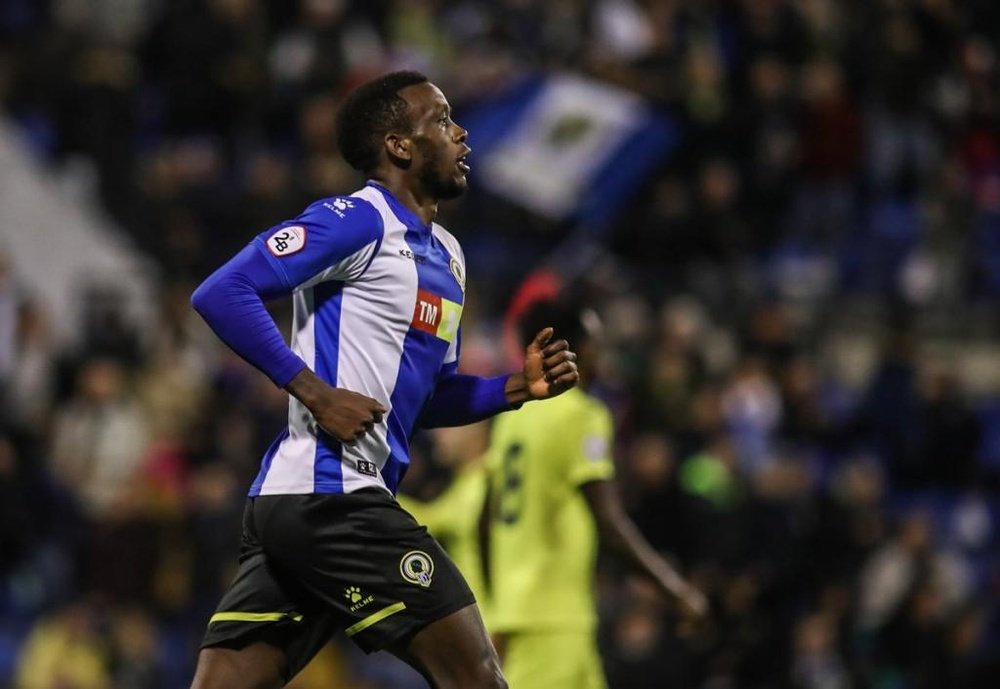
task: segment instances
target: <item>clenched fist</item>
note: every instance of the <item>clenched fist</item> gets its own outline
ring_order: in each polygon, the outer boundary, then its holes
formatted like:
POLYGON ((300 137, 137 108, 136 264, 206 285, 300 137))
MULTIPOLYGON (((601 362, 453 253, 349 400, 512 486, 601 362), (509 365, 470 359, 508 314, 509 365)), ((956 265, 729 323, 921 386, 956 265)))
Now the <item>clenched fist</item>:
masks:
POLYGON ((569 343, 563 339, 551 341, 554 334, 553 328, 549 327, 539 332, 526 349, 522 372, 509 376, 505 389, 508 402, 514 406, 530 400, 539 400, 554 397, 574 387, 579 381, 579 374, 576 362, 577 355, 569 349, 569 343))
POLYGON ((356 392, 332 387, 308 369, 303 369, 285 388, 309 409, 321 429, 343 443, 351 443, 373 431, 376 424, 380 424, 388 410, 386 406, 376 400, 356 392))
POLYGON ((544 399, 555 396, 575 386, 579 380, 579 375, 576 362, 577 356, 569 347, 569 343, 564 339, 551 341, 555 331, 550 327, 540 331, 526 349, 523 373, 528 392, 532 399, 544 399))

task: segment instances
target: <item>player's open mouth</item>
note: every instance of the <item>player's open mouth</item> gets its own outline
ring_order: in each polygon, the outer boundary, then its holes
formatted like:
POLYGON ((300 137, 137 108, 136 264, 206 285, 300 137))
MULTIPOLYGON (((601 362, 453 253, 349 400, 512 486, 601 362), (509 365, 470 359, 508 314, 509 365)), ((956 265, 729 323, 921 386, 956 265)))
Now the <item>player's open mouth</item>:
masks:
POLYGON ((464 174, 468 174, 471 170, 470 166, 466 162, 468 152, 457 159, 457 166, 460 171, 464 174))

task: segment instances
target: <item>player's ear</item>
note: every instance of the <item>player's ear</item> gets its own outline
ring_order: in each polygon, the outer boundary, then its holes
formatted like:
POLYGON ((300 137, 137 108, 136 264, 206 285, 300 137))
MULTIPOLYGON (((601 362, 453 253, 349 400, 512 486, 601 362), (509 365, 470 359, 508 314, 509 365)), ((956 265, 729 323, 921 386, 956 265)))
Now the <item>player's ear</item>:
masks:
POLYGON ((402 167, 408 167, 412 159, 412 141, 409 137, 396 133, 389 133, 385 135, 384 143, 385 149, 391 161, 402 167))

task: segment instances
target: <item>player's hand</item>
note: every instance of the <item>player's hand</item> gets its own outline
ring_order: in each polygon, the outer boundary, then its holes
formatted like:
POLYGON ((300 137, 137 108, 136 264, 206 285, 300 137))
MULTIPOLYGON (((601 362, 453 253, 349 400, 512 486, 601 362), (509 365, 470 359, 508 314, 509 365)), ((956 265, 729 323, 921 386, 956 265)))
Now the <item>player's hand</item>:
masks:
POLYGON ((329 393, 320 405, 309 408, 321 429, 341 442, 346 443, 354 442, 374 430, 375 425, 380 424, 387 411, 384 405, 373 399, 352 391, 331 387, 329 393))
POLYGON ((376 424, 380 424, 388 410, 384 405, 376 400, 355 392, 333 387, 321 379, 307 368, 302 370, 285 388, 306 406, 312 414, 319 428, 343 443, 351 443, 373 431, 376 424))
POLYGON ((709 602, 705 595, 697 588, 685 582, 675 593, 681 609, 681 614, 686 618, 696 622, 702 620, 708 615, 709 609, 709 602))
POLYGON ((678 587, 674 591, 679 610, 679 620, 677 626, 678 634, 685 637, 692 637, 704 632, 708 626, 710 606, 707 598, 699 589, 685 582, 678 587))
POLYGON ((576 363, 577 355, 570 350, 568 342, 564 339, 552 340, 554 329, 549 327, 539 332, 527 347, 523 370, 524 381, 530 399, 544 399, 556 396, 575 386, 579 380, 579 374, 576 363))

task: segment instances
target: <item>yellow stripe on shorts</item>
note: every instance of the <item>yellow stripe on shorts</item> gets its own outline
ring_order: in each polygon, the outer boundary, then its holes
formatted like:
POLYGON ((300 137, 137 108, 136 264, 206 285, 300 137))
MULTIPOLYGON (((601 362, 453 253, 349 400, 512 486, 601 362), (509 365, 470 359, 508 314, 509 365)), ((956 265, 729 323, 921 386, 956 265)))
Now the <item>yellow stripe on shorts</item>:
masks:
POLYGON ((401 601, 384 608, 378 611, 347 628, 345 632, 348 636, 352 636, 362 631, 388 617, 401 611, 406 609, 405 603, 401 601))
POLYGON ((238 612, 220 612, 214 614, 210 619, 209 624, 220 622, 257 622, 280 621, 289 619, 295 622, 300 622, 303 618, 302 614, 294 613, 276 612, 260 613, 238 612))

